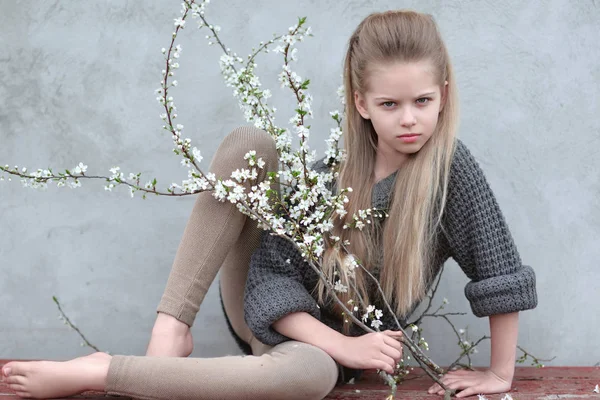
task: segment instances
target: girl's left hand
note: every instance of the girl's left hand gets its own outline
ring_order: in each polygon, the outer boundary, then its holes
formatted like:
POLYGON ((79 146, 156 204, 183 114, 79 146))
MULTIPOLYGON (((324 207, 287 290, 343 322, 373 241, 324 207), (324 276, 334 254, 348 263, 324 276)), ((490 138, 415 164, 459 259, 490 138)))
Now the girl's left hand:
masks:
MULTIPOLYGON (((454 396, 459 398, 479 394, 487 394, 508 392, 511 389, 512 379, 506 379, 498 375, 488 368, 487 370, 483 371, 460 370, 450 371, 443 376, 441 380, 444 385, 451 389, 462 390, 454 396)), ((429 388, 428 393, 433 394, 444 395, 444 390, 437 383, 429 388)))

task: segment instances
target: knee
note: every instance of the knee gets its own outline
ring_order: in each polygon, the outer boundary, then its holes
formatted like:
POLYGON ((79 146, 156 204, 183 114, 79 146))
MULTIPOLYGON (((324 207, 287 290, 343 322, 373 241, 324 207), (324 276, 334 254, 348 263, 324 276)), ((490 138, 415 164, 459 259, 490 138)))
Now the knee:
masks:
POLYGON ((245 161, 243 158, 245 154, 251 150, 255 150, 257 157, 262 157, 267 166, 276 166, 278 157, 275 140, 265 130, 259 129, 253 126, 240 126, 231 131, 224 139, 222 145, 227 146, 228 149, 233 150, 231 156, 239 156, 240 160, 245 161))
POLYGON ((311 345, 299 342, 291 341, 278 346, 282 353, 289 353, 292 357, 285 357, 288 361, 283 365, 279 365, 284 370, 289 370, 289 376, 294 377, 289 382, 289 395, 285 398, 302 400, 309 399, 323 399, 334 389, 338 376, 338 370, 335 361, 325 352, 319 348, 311 345))

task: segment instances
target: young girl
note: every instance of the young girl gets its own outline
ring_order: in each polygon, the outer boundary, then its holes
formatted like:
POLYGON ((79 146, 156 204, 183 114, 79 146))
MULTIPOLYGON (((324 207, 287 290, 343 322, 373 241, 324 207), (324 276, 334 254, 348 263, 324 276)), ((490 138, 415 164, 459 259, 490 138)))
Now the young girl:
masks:
MULTIPOLYGON (((482 172, 464 144, 454 137, 458 118, 456 88, 448 53, 431 16, 405 11, 373 13, 360 23, 350 39, 344 67, 347 111, 344 139, 346 154, 336 187, 353 187, 347 217, 360 208, 388 208, 389 217, 360 231, 341 229, 346 219, 334 219, 334 234, 351 243, 347 250, 330 244, 321 263, 330 279, 345 279, 345 256, 353 253, 380 281, 386 297, 403 324, 417 306, 447 258, 453 257, 471 280, 464 291, 476 316, 489 316, 492 348, 490 368, 482 372, 449 372, 442 380, 451 388, 461 390, 456 397, 510 390, 514 369, 519 311, 534 308, 537 303, 534 270, 522 264, 505 222, 482 172)), ((209 193, 201 193, 185 231, 161 302, 146 357, 115 356, 99 353, 65 362, 13 362, 3 366, 2 377, 19 396, 42 398, 68 396, 88 389, 137 398, 202 399, 321 399, 340 381, 345 381, 362 369, 382 369, 391 373, 403 352, 389 314, 383 318, 385 332, 368 334, 344 324, 324 288, 293 246, 283 239, 258 230, 255 222, 243 216, 232 204, 217 202, 209 193), (198 308, 220 267, 222 304, 232 331, 250 355, 218 358, 187 358, 193 347, 190 331, 198 308)), ((244 167, 243 155, 252 148, 267 162, 264 171, 276 171, 278 162, 274 142, 265 132, 250 128, 239 128, 226 137, 217 151, 210 168, 217 176, 228 177, 232 170, 244 167)), ((362 298, 384 310, 371 282, 358 273, 355 283, 362 298)), ((436 384, 428 392, 443 394, 436 384)), ((326 169, 322 161, 315 168, 326 169)))

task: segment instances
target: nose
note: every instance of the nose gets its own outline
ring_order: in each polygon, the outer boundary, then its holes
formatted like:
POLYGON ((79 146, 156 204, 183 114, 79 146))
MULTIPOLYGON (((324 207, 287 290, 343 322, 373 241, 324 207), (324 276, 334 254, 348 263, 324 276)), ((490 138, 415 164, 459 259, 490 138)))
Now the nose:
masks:
POLYGON ((405 109, 407 110, 404 110, 401 116, 401 125, 404 127, 410 127, 414 126, 417 122, 416 120, 416 116, 412 113, 410 109, 405 109))

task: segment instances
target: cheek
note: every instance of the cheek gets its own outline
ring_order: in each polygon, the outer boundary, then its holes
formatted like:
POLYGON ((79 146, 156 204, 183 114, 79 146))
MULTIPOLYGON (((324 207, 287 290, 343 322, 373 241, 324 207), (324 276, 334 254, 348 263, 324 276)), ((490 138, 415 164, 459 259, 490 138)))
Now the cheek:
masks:
POLYGON ((436 126, 438 121, 439 116, 439 112, 428 112, 424 117, 423 121, 424 127, 430 132, 428 133, 432 133, 436 126))
POLYGON ((389 116, 384 115, 386 114, 374 113, 372 115, 371 121, 373 125, 376 130, 382 130, 389 129, 388 127, 393 124, 393 118, 389 118, 391 117, 389 116))

